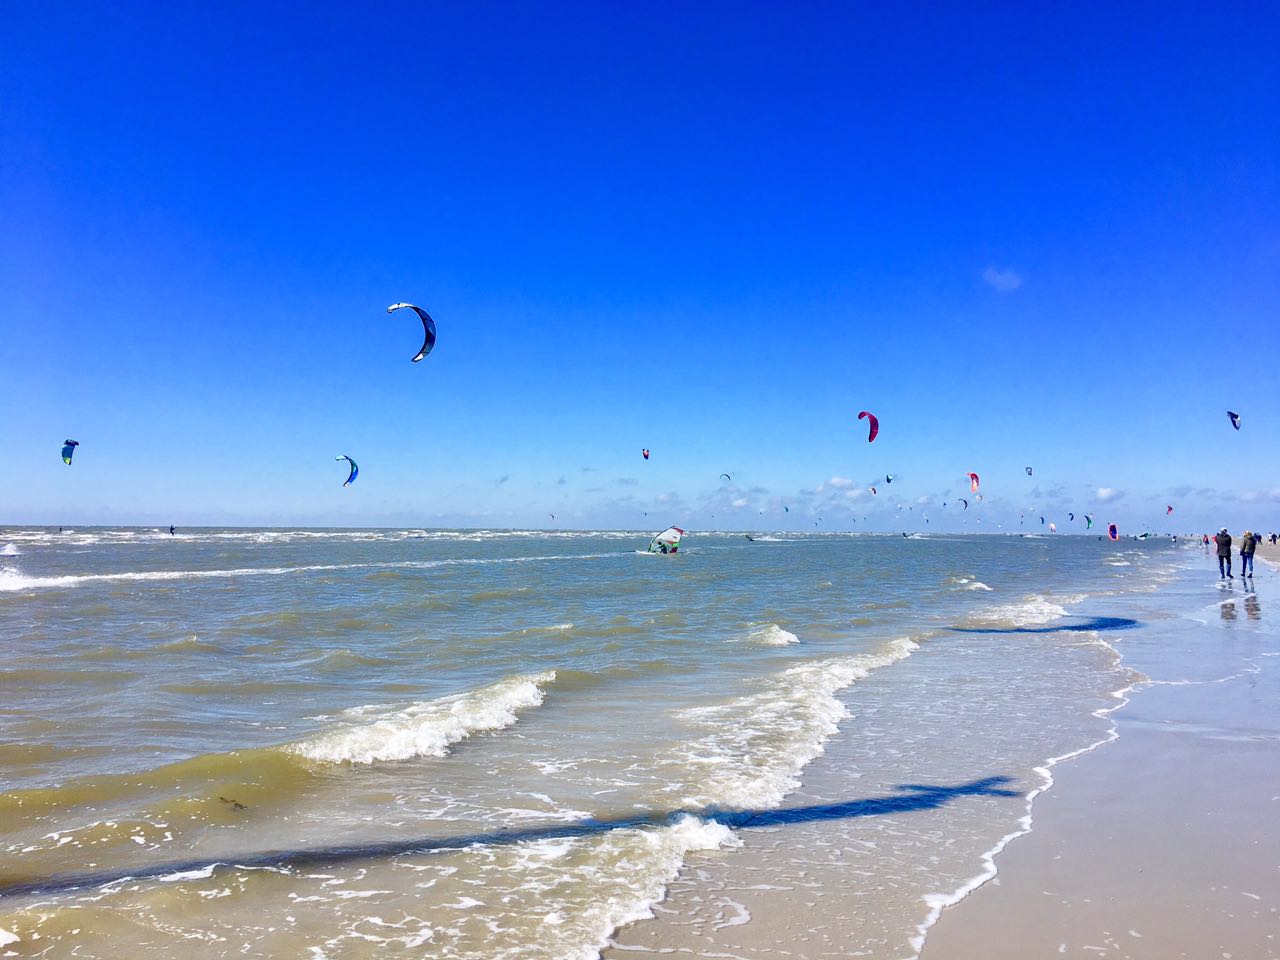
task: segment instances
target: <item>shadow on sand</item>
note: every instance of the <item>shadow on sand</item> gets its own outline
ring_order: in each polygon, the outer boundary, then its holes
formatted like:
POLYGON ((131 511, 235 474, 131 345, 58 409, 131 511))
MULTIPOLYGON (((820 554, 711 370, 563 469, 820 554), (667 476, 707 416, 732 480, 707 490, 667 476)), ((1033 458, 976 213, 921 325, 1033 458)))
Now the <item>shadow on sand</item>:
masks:
POLYGON ((838 803, 762 811, 726 810, 715 808, 654 812, 623 818, 541 826, 516 830, 499 830, 444 837, 251 854, 222 861, 199 860, 175 861, 111 870, 54 875, 44 878, 27 878, 0 883, 0 897, 54 893, 130 880, 145 880, 186 873, 246 868, 309 869, 373 859, 460 849, 476 845, 503 845, 557 838, 574 838, 602 834, 616 829, 664 827, 687 815, 713 820, 735 829, 743 829, 931 810, 965 796, 1018 797, 1022 793, 1003 787, 1011 778, 998 775, 954 786, 899 784, 896 794, 838 803))
POLYGON ((999 628, 973 628, 947 627, 949 631, 954 632, 978 634, 1041 634, 1061 632, 1082 632, 1111 631, 1131 629, 1142 626, 1142 622, 1129 618, 1107 617, 1094 617, 1075 623, 1037 627, 999 628))

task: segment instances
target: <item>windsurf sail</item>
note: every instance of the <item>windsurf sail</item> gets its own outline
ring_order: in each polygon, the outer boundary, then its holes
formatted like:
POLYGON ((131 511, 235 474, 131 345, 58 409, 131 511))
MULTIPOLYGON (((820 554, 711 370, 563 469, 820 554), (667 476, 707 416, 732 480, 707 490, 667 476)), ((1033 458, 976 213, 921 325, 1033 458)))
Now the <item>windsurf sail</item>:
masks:
POLYGON ((648 547, 648 552, 654 553, 671 554, 677 553, 683 537, 684 531, 680 528, 672 526, 655 536, 648 547))

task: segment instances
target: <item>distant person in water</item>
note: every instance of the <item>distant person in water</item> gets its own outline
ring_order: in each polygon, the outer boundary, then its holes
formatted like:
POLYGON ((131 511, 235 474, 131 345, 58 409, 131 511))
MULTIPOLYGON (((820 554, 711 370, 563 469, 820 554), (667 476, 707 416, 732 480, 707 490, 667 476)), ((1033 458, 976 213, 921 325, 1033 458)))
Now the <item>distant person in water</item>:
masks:
POLYGON ((169 528, 169 533, 171 536, 175 535, 175 527, 171 524, 169 528))
POLYGON ((1259 537, 1247 529, 1241 538, 1240 551, 1242 578, 1253 578, 1254 557, 1259 537))
POLYGON ((1232 539, 1225 526, 1214 538, 1217 545, 1217 554, 1220 572, 1220 579, 1234 579, 1231 569, 1232 565, 1231 555, 1232 539))

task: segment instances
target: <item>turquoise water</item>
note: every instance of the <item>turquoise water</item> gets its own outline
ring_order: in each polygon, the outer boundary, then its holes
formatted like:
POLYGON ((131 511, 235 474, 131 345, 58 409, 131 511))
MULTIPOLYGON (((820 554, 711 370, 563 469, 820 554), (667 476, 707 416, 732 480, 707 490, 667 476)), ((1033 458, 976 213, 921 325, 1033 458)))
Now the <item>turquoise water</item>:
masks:
POLYGON ((648 534, 630 532, 219 530, 7 530, 0 534, 0 633, 6 649, 0 731, 4 860, 0 925, 35 955, 117 956, 125 944, 157 956, 385 956, 588 958, 640 931, 671 883, 696 899, 699 871, 775 884, 807 872, 860 892, 865 918, 849 942, 849 906, 811 917, 815 930, 840 917, 844 955, 911 956, 935 907, 985 870, 984 855, 1017 828, 1044 761, 1104 740, 1109 710, 1134 677, 1116 655, 1115 638, 1150 628, 1152 597, 1204 562, 1199 546, 1075 537, 921 537, 691 534, 678 557, 644 555, 648 534), (807 836, 796 856, 751 857, 754 832, 793 827, 807 836), (835 829, 856 821, 859 835, 817 858, 835 829))

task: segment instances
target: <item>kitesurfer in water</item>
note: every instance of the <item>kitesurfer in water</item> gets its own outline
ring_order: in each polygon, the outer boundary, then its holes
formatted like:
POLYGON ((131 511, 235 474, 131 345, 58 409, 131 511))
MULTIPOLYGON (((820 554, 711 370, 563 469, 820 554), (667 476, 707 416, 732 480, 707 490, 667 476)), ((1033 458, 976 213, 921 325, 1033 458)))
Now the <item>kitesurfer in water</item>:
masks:
POLYGON ((1217 546, 1217 554, 1220 573, 1220 579, 1234 579, 1231 569, 1232 565, 1231 551, 1232 539, 1226 527, 1223 527, 1214 539, 1217 546))
POLYGON ((169 533, 171 536, 175 535, 175 527, 171 524, 169 528, 169 533))

